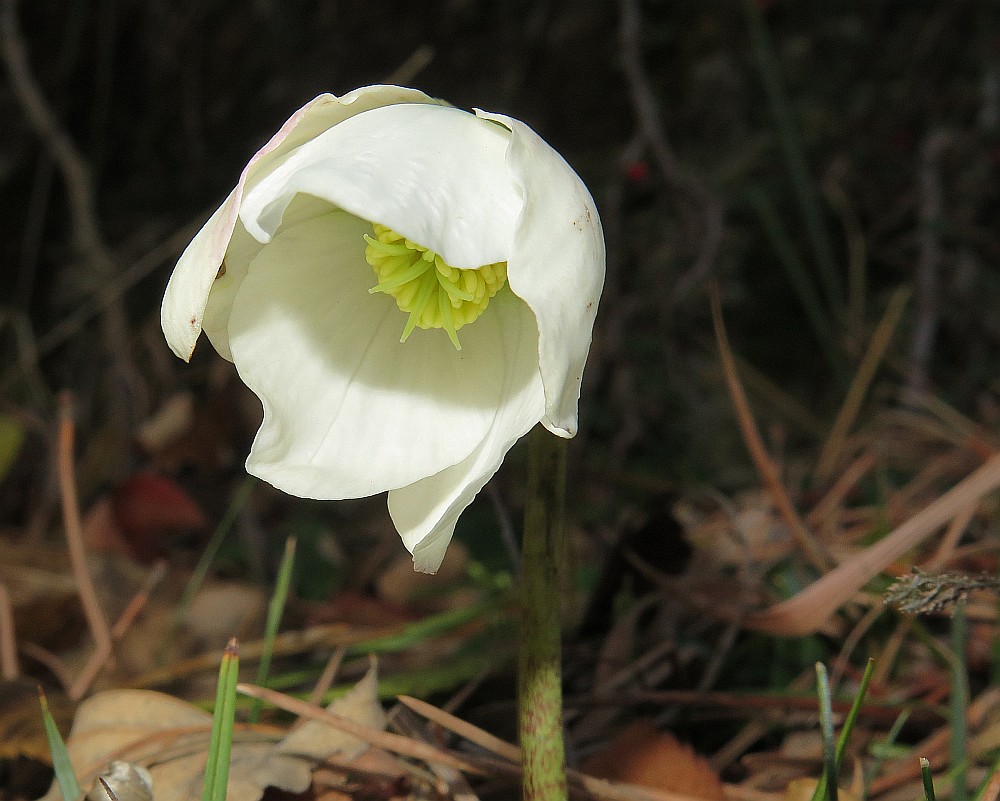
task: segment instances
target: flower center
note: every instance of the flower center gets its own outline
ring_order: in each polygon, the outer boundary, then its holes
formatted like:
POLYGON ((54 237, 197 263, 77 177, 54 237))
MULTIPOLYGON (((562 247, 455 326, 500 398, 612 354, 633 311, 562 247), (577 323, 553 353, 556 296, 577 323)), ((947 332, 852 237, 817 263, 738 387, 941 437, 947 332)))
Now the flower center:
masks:
POLYGON ((506 283, 507 262, 500 262, 473 269, 461 269, 450 266, 438 254, 407 239, 386 226, 375 223, 373 227, 374 236, 365 234, 365 258, 374 270, 379 283, 370 289, 371 293, 383 292, 393 296, 400 310, 409 314, 400 342, 405 342, 415 328, 444 328, 456 349, 461 349, 457 331, 478 318, 486 309, 490 300, 506 283))

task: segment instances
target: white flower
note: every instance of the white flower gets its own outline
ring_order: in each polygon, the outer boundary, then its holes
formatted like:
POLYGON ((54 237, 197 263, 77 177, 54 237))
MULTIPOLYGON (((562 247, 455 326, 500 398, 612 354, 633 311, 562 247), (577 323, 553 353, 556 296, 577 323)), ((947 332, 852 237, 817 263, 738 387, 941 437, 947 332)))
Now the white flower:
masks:
POLYGON ((433 572, 439 566, 459 515, 497 470, 510 446, 538 422, 563 438, 575 435, 581 380, 604 276, 604 242, 591 194, 564 160, 526 125, 503 115, 457 110, 412 89, 372 85, 339 97, 324 94, 301 108, 249 162, 234 190, 184 251, 167 285, 160 318, 166 338, 176 355, 189 360, 202 329, 262 402, 265 416, 247 461, 247 471, 294 495, 318 499, 358 498, 388 490, 389 512, 419 570, 433 572))

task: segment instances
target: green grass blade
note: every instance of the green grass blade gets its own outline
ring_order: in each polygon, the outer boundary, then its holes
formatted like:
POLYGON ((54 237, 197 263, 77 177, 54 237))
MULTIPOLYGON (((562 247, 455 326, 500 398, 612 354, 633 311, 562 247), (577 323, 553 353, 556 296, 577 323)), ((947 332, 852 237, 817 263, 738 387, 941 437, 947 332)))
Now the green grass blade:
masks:
MULTIPOLYGON (((286 541, 284 552, 277 579, 275 589, 269 604, 263 648, 257 671, 256 682, 259 686, 266 686, 267 679, 273 654, 274 644, 290 588, 295 557, 296 541, 295 537, 289 537, 286 541)), ((254 723, 259 721, 262 705, 261 699, 253 699, 249 713, 249 722, 254 723)))
POLYGON ((926 801, 936 801, 936 797, 934 789, 933 780, 929 760, 922 757, 919 760, 921 774, 926 801))
POLYGON ((910 710, 904 710, 899 715, 885 738, 881 741, 874 743, 868 748, 873 757, 872 763, 865 769, 866 788, 871 779, 879 774, 883 764, 891 755, 896 742, 910 715, 910 710))
POLYGON ((836 746, 836 762, 838 770, 843 758, 852 731, 863 703, 875 666, 875 658, 869 658, 855 698, 843 724, 836 746))
POLYGON ((833 724, 832 701, 828 675, 824 664, 818 661, 815 666, 817 678, 817 691, 823 750, 823 771, 812 796, 812 801, 837 801, 838 793, 838 781, 837 750, 833 732, 833 724))
POLYGON ((501 597, 491 596, 474 605, 450 610, 432 615, 407 625, 400 633, 365 641, 354 646, 349 650, 349 654, 374 654, 398 652, 450 631, 481 616, 497 613, 499 606, 506 601, 501 597))
POLYGON ((949 752, 950 758, 949 772, 953 780, 952 795, 953 801, 967 801, 968 795, 967 787, 968 745, 966 721, 966 710, 969 696, 966 659, 966 649, 967 629, 965 609, 965 601, 961 600, 955 605, 951 626, 951 652, 952 689, 950 697, 950 726, 951 732, 949 752))
POLYGON ((55 775, 64 801, 73 801, 80 796, 81 790, 65 744, 56 724, 50 713, 46 697, 40 686, 38 691, 44 726, 52 759, 55 775))
POLYGON ((207 758, 202 796, 202 801, 225 801, 228 780, 234 724, 236 689, 239 669, 238 642, 234 637, 226 647, 220 666, 215 705, 207 758))

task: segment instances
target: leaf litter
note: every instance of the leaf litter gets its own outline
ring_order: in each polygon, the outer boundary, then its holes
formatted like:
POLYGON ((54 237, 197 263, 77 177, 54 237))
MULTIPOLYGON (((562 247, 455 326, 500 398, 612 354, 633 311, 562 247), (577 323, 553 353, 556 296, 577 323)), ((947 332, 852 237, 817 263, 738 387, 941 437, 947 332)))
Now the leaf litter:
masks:
MULTIPOLYGON (((911 799, 922 793, 916 756, 927 756, 942 793, 949 792, 953 650, 942 605, 963 597, 971 631, 964 649, 971 681, 965 717, 970 789, 993 768, 998 742, 996 590, 976 577, 998 572, 996 286, 996 30, 985 4, 903 4, 889 16, 857 2, 816 14, 789 3, 751 2, 775 40, 770 65, 782 67, 796 120, 775 134, 750 61, 767 64, 766 41, 744 42, 743 20, 726 4, 623 3, 556 5, 523 16, 489 4, 464 4, 444 26, 416 6, 339 4, 334 12, 264 3, 172 18, 163 4, 111 9, 119 30, 157 32, 141 69, 115 51, 114 36, 88 38, 88 9, 71 19, 60 2, 24 9, 25 36, 70 139, 116 143, 94 159, 101 194, 88 200, 110 243, 81 260, 61 203, 45 200, 50 147, 18 122, 3 147, 14 197, 3 240, 7 296, 1 309, 4 408, 0 412, 0 578, 12 623, 0 625, 0 790, 17 771, 17 760, 44 760, 33 684, 41 680, 61 726, 111 692, 173 727, 168 735, 135 719, 135 758, 168 763, 204 752, 206 714, 182 700, 209 698, 221 642, 242 633, 247 660, 258 654, 273 543, 294 532, 310 542, 325 595, 291 599, 272 674, 289 691, 332 697, 364 680, 367 642, 384 649, 379 689, 391 731, 369 719, 357 732, 406 733, 408 756, 375 749, 327 760, 310 774, 316 798, 509 797, 516 792, 518 752, 511 740, 509 595, 490 595, 492 608, 431 636, 417 626, 423 617, 483 602, 485 585, 510 566, 480 545, 500 538, 487 512, 476 523, 485 533, 446 586, 414 581, 378 505, 357 502, 344 512, 289 503, 262 486, 236 513, 231 537, 178 628, 175 612, 212 521, 221 519, 259 413, 225 363, 195 364, 191 389, 164 360, 144 276, 164 271, 266 126, 241 115, 279 116, 316 80, 316 63, 329 63, 330 17, 367 27, 371 14, 395 15, 410 77, 460 82, 470 104, 492 85, 468 65, 504 76, 503 103, 525 108, 577 145, 570 157, 609 191, 602 208, 614 262, 589 372, 593 392, 577 485, 578 585, 567 589, 567 731, 574 762, 635 739, 655 767, 612 779, 572 775, 574 791, 608 799, 681 799, 676 787, 641 788, 667 759, 698 777, 686 797, 713 797, 718 781, 730 801, 791 801, 807 797, 821 767, 810 664, 827 661, 842 715, 868 654, 879 660, 839 785, 844 798, 911 799), (85 575, 68 567, 51 474, 58 461, 55 389, 73 386, 80 429, 73 458, 87 568, 111 642, 94 646, 77 593, 85 575), (821 189, 819 224, 833 225, 851 280, 840 303, 823 296, 804 316, 779 280, 783 268, 826 262, 800 218, 800 199, 821 189), (629 538, 599 626, 577 637, 579 598, 614 545, 629 538), (717 278, 736 353, 707 344, 705 264, 717 278), (782 188, 782 154, 795 151, 795 126, 816 187, 782 188), (209 55, 209 81, 193 65, 183 78, 164 53, 209 55), (286 77, 263 95, 245 66, 286 77), (851 367, 837 380, 826 352, 846 352, 851 367), (266 29, 303 34, 253 39, 250 17, 266 29), (639 21, 614 41, 614 13, 639 21), (683 537, 690 557, 661 545, 683 537), (920 336, 939 332, 932 358, 920 336), (55 289, 32 293, 36 273, 55 289), (733 400, 744 435, 732 436, 733 400), (884 601, 905 592, 903 612, 884 601), (551 86, 574 102, 551 103, 551 86), (437 707, 406 697, 424 691, 437 707)), ((238 730, 239 745, 301 782, 311 758, 276 756, 279 743, 308 728, 271 711, 266 724, 238 730)), ((387 73, 383 52, 343 40, 343 75, 387 73)), ((497 479, 496 518, 518 509, 519 468, 515 460, 497 479)))
MULTIPOLYGON (((149 772, 156 801, 189 801, 200 798, 211 717, 206 711, 171 696, 150 690, 105 690, 90 697, 78 708, 67 745, 76 773, 84 785, 89 787, 113 760, 140 765, 149 772)), ((227 795, 228 801, 257 801, 270 786, 298 795, 309 789, 316 766, 334 760, 349 765, 368 749, 368 743, 311 719, 287 732, 274 726, 244 725, 236 727, 227 795)), ((377 668, 374 664, 349 693, 331 703, 327 710, 371 728, 384 728, 386 718, 378 698, 377 668)), ((57 801, 60 797, 57 787, 52 786, 43 801, 57 801)))

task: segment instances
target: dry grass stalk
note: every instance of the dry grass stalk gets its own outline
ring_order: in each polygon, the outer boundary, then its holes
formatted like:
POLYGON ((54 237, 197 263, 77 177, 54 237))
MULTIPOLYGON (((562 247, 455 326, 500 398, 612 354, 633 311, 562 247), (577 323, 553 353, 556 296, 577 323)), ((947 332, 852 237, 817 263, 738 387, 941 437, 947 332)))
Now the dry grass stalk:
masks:
MULTIPOLYGON (((60 396, 58 450, 58 478, 65 530, 72 569, 88 626, 94 639, 97 653, 101 655, 101 665, 112 653, 112 640, 110 627, 101 607, 87 564, 78 496, 76 487, 74 465, 74 440, 75 428, 72 416, 72 402, 70 396, 64 393, 60 396)), ((82 698, 90 682, 81 683, 78 679, 67 693, 75 700, 82 698)))
POLYGON ((13 612, 9 594, 4 584, 0 581, 0 677, 8 681, 12 681, 18 678, 20 673, 17 657, 17 647, 14 627, 13 612))
POLYGON ((740 382, 722 319, 718 288, 714 286, 711 295, 712 316, 722 364, 726 380, 741 431, 750 454, 777 511, 807 558, 820 572, 824 572, 831 562, 797 513, 788 494, 783 485, 777 467, 767 452, 755 422, 745 393, 740 382))
POLYGON ((820 454, 815 472, 817 478, 823 481, 829 480, 842 456, 849 431, 855 423, 865 397, 877 370, 884 357, 911 293, 907 286, 893 294, 886 309, 873 334, 868 347, 856 371, 844 400, 820 454))
POLYGON ((257 698, 293 714, 323 723, 390 752, 429 762, 439 762, 467 772, 480 773, 481 769, 469 762, 425 743, 357 723, 337 714, 269 689, 249 684, 241 683, 237 685, 238 693, 257 698))
POLYGON ((747 615, 746 625, 756 630, 783 636, 804 636, 818 630, 837 609, 889 564, 923 541, 940 527, 996 489, 1000 488, 1000 457, 994 457, 877 543, 858 553, 796 595, 764 611, 747 615))

